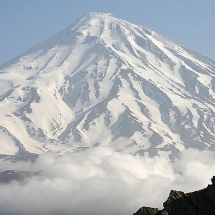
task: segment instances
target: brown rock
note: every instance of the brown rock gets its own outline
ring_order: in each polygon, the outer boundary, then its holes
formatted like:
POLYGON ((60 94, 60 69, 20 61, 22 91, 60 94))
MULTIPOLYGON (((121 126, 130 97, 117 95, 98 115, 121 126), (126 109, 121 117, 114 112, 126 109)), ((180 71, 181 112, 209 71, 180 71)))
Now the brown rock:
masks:
POLYGON ((139 209, 134 215, 156 215, 157 214, 159 210, 155 208, 145 207, 143 207, 139 209))
POLYGON ((169 195, 168 199, 163 203, 164 208, 163 210, 153 209, 155 208, 144 207, 140 208, 134 215, 215 215, 215 177, 214 177, 210 180, 212 181, 212 185, 207 185, 209 186, 205 189, 189 193, 186 193, 179 191, 172 190, 169 195))

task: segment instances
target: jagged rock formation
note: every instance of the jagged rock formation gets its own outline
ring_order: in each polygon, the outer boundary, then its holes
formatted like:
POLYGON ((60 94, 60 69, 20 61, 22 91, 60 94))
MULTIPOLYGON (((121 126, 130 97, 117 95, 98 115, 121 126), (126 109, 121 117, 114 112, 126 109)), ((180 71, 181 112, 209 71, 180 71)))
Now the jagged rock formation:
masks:
POLYGON ((214 215, 215 213, 215 176, 210 180, 212 181, 212 185, 207 185, 209 186, 205 189, 189 193, 186 193, 179 191, 172 190, 166 202, 163 203, 164 209, 160 210, 156 209, 157 208, 144 207, 140 208, 134 215, 214 215))

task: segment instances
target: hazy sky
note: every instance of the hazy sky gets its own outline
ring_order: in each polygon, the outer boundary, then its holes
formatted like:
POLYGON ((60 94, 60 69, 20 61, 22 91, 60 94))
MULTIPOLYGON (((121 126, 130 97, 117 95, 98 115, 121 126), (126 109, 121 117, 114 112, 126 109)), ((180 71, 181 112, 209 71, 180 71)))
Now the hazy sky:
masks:
POLYGON ((214 49, 215 45, 215 1, 213 0, 135 0, 48 0, 0 0, 0 65, 13 58, 40 42, 51 36, 66 27, 81 16, 88 12, 107 12, 112 13, 115 17, 124 19, 135 24, 139 24, 149 28, 169 38, 174 41, 184 45, 198 52, 215 60, 215 53, 214 49))

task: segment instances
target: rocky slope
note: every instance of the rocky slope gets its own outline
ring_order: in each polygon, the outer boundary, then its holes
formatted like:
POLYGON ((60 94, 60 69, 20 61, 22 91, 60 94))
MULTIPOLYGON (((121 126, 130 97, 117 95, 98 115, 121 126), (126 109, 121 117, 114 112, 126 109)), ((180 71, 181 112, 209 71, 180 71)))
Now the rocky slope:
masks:
POLYGON ((211 181, 212 181, 212 185, 207 185, 209 186, 205 189, 189 193, 186 193, 179 191, 172 190, 166 202, 162 203, 164 208, 165 209, 159 210, 155 208, 145 207, 140 208, 134 215, 204 215, 214 215, 215 213, 215 177, 213 177, 211 181))
POLYGON ((0 67, 0 157, 10 156, 24 159, 49 151, 57 151, 60 155, 105 145, 111 147, 115 150, 127 153, 153 156, 157 155, 168 156, 173 160, 179 152, 187 148, 193 148, 214 150, 215 144, 215 62, 200 55, 144 27, 135 25, 123 20, 114 18, 110 14, 94 13, 89 13, 79 19, 59 33, 30 49, 28 51, 0 67))

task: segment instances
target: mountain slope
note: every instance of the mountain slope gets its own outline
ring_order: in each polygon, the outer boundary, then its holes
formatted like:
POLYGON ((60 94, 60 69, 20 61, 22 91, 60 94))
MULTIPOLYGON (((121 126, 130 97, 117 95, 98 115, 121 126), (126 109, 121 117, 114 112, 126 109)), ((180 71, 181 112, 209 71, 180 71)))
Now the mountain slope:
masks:
POLYGON ((190 147, 201 149, 214 149, 215 93, 215 63, 211 60, 200 55, 146 28, 113 17, 109 14, 95 13, 89 13, 79 19, 64 30, 34 47, 18 57, 0 67, 0 133, 1 137, 0 148, 0 154, 4 155, 37 154, 52 150, 62 154, 104 145, 108 145, 118 151, 134 154, 165 155, 173 159, 178 152, 190 147))

